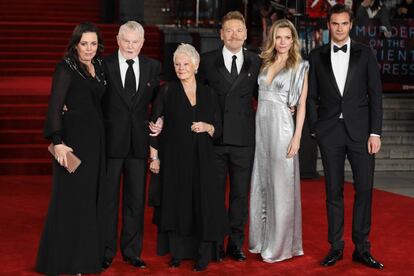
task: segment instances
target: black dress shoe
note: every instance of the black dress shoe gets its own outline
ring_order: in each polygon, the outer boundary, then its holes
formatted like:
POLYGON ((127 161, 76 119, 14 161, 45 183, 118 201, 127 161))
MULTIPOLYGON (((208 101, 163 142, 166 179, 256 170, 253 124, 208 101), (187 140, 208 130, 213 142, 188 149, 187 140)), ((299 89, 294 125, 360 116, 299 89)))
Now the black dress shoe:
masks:
POLYGON ((194 266, 193 271, 198 272, 205 271, 207 268, 208 263, 207 263, 203 261, 197 261, 194 266))
POLYGON ((112 262, 112 259, 104 259, 103 264, 102 262, 102 267, 105 271, 107 269, 111 266, 112 262))
POLYGON ((321 263, 321 265, 326 267, 329 266, 335 265, 337 261, 341 260, 343 257, 343 250, 331 250, 328 254, 323 260, 321 263))
POLYGON ((227 254, 233 258, 234 260, 241 261, 245 261, 246 259, 246 257, 242 250, 236 247, 229 247, 227 250, 227 254))
POLYGON ((169 263, 169 267, 172 268, 176 268, 180 266, 181 264, 181 259, 175 258, 174 257, 172 258, 171 259, 169 263))
POLYGON ((137 257, 124 257, 124 261, 132 265, 132 266, 142 268, 146 268, 146 264, 145 263, 141 258, 137 257))
POLYGON ((373 256, 368 252, 362 252, 354 251, 352 257, 352 259, 354 262, 358 262, 363 264, 369 267, 377 269, 383 269, 384 267, 384 265, 373 258, 373 256))

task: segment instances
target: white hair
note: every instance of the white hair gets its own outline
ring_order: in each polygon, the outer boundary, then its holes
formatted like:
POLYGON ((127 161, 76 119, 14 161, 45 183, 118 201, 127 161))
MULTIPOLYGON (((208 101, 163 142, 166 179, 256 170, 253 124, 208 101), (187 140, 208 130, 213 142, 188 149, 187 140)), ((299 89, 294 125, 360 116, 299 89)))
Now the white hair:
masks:
POLYGON ((200 61, 200 56, 196 49, 191 44, 181 43, 177 48, 173 55, 173 60, 175 63, 176 55, 179 54, 183 54, 187 55, 190 59, 194 66, 198 66, 200 61))
POLYGON ((118 33, 118 36, 128 31, 135 31, 138 33, 139 37, 144 38, 144 29, 142 26, 142 25, 135 21, 129 21, 120 26, 118 33))

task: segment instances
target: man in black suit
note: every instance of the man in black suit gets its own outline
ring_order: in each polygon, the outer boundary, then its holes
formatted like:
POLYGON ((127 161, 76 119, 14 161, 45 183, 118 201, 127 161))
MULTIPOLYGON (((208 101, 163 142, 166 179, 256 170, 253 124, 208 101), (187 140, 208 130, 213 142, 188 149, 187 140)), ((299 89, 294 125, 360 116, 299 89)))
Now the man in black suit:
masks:
POLYGON ((308 105, 308 117, 311 131, 315 136, 320 149, 324 168, 326 187, 326 201, 328 220, 328 240, 331 246, 330 251, 321 264, 325 266, 334 265, 338 260, 342 259, 344 246, 343 236, 344 212, 343 194, 345 157, 347 156, 353 172, 355 195, 353 214, 352 237, 355 248, 353 255, 353 260, 374 268, 380 269, 384 266, 374 259, 370 253, 370 243, 368 239, 371 225, 371 214, 373 179, 375 161, 374 156, 379 151, 381 144, 380 138, 382 123, 382 90, 380 76, 376 58, 369 47, 351 40, 349 34, 352 27, 352 12, 346 5, 336 4, 328 13, 328 26, 331 37, 331 43, 316 49, 310 53, 310 63, 308 105))
POLYGON ((144 29, 140 24, 134 21, 129 21, 120 27, 117 39, 119 50, 104 60, 106 75, 108 86, 103 102, 103 110, 105 118, 108 180, 105 189, 104 232, 105 246, 103 267, 106 268, 110 266, 117 250, 117 236, 118 212, 121 174, 123 178, 123 202, 122 210, 123 214, 120 246, 124 260, 134 266, 144 268, 146 263, 140 258, 142 248, 143 226, 147 164, 149 145, 148 108, 150 103, 153 99, 155 91, 159 84, 160 62, 139 54, 144 41, 144 29))
MULTIPOLYGON (((257 94, 257 78, 260 66, 260 58, 254 53, 243 49, 243 44, 247 37, 247 32, 244 17, 240 12, 230 12, 224 16, 222 21, 221 38, 224 43, 224 47, 214 51, 202 54, 198 77, 213 89, 218 96, 223 118, 223 136, 215 146, 215 158, 217 162, 219 180, 222 184, 223 201, 225 199, 226 181, 227 173, 229 173, 230 183, 230 193, 228 214, 231 228, 227 249, 227 253, 235 259, 243 262, 246 258, 242 250, 244 235, 244 227, 248 217, 248 198, 250 187, 250 180, 254 154, 255 134, 255 115, 252 105, 253 96, 257 94)), ((224 258, 224 251, 220 253, 224 258)))

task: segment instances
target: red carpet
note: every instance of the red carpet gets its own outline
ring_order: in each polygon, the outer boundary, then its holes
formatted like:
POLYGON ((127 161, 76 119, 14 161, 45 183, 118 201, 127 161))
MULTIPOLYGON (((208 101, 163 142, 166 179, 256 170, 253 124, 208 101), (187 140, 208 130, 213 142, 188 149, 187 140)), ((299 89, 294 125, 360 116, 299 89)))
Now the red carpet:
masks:
MULTIPOLYGON (((41 133, 47 100, 50 90, 50 80, 55 64, 63 54, 72 29, 78 22, 85 21, 99 22, 99 1, 95 0, 15 0, 0 2, 0 87, 0 223, 0 275, 39 275, 33 271, 37 248, 48 204, 50 191, 50 176, 39 176, 50 174, 51 161, 46 149, 46 142, 41 133)), ((259 257, 249 254, 247 262, 239 263, 227 259, 222 263, 213 263, 203 275, 332 275, 413 275, 414 263, 411 253, 414 248, 414 199, 380 191, 374 191, 374 204, 373 227, 371 237, 373 244, 372 251, 375 257, 384 262, 385 271, 376 271, 351 262, 352 245, 350 241, 352 186, 347 184, 345 197, 347 202, 345 239, 347 244, 344 260, 330 268, 321 268, 318 263, 328 251, 326 239, 326 221, 323 184, 319 181, 307 181, 302 184, 303 204, 303 224, 305 256, 279 263, 269 264, 261 262, 259 257)), ((145 221, 145 237, 143 257, 150 267, 145 270, 138 270, 122 262, 119 256, 115 259, 113 266, 102 274, 112 276, 141 274, 146 275, 191 275, 192 262, 187 261, 178 269, 169 269, 167 265, 169 256, 161 257, 155 255, 155 237, 156 229, 151 223, 152 209, 147 209, 145 221)), ((141 53, 162 60, 162 36, 157 27, 146 27, 146 41, 141 53)), ((105 55, 112 53, 116 48, 115 36, 119 26, 100 24, 105 44, 105 55)))
MULTIPOLYGON (((62 0, 58 1, 52 0, 14 0, 12 1, 0 1, 0 75, 5 76, 51 76, 56 63, 63 55, 72 32, 76 24, 87 21, 100 23, 100 0, 62 0)), ((161 60, 163 55, 163 36, 156 26, 145 26, 145 43, 142 50, 144 55, 161 60)), ((116 36, 120 25, 114 24, 98 24, 101 31, 105 47, 104 56, 111 54, 117 49, 116 36)))
MULTIPOLYGON (((100 0, 63 0, 59 1, 51 0, 15 0, 11 1, 0 1, 0 168, 0 175, 50 175, 49 153, 45 150, 47 143, 42 137, 42 132, 50 88, 50 80, 56 64, 63 56, 74 26, 80 22, 88 21, 99 23, 100 0)), ((145 43, 141 51, 144 55, 161 60, 163 56, 163 35, 156 26, 145 26, 145 43)), ((117 50, 116 36, 120 25, 114 24, 98 24, 101 30, 105 46, 104 56, 111 54, 117 50)))
POLYGON ((55 21, 60 22, 64 21, 68 22, 95 21, 99 20, 99 0, 72 0, 68 1, 42 0, 14 0, 12 1, 0 1, 0 15, 2 21, 26 21, 30 22, 39 21, 55 21))
MULTIPOLYGON (((351 257, 353 248, 350 238, 351 217, 353 192, 351 185, 346 185, 345 192, 346 208, 346 221, 345 238, 346 246, 344 259, 332 268, 321 268, 318 263, 327 252, 328 246, 326 239, 326 222, 324 198, 324 187, 322 181, 304 181, 302 185, 303 209, 303 233, 305 256, 274 264, 263 263, 256 255, 248 254, 248 260, 242 264, 226 258, 223 263, 214 263, 210 264, 207 272, 200 273, 204 275, 353 275, 413 275, 414 267, 414 260, 411 255, 414 250, 414 199, 377 190, 374 191, 373 226, 371 234, 372 248, 373 255, 385 264, 385 270, 377 271, 352 262, 351 257)), ((50 176, 1 176, 0 202, 2 207, 0 215, 1 226, 0 231, 0 275, 39 275, 33 271, 39 238, 48 204, 50 189, 50 176)), ((106 271, 101 275, 115 276, 124 275, 195 275, 191 270, 193 263, 186 260, 179 269, 170 269, 167 265, 169 256, 161 257, 155 255, 155 238, 156 228, 150 223, 152 210, 148 208, 145 219, 145 236, 143 257, 147 262, 149 268, 145 270, 138 270, 124 263, 118 255, 111 268, 106 271)))
POLYGON ((42 133, 44 117, 46 112, 51 83, 51 77, 0 77, 0 175, 19 175, 23 174, 30 175, 41 174, 46 175, 51 173, 49 156, 46 150, 47 142, 43 137, 42 133))

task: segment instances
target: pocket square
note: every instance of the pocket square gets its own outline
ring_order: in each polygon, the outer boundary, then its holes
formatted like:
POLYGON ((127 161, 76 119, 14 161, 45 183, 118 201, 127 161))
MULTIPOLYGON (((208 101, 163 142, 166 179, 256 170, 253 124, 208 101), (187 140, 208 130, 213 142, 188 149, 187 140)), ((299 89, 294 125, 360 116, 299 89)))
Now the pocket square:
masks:
POLYGON ((251 77, 251 73, 248 73, 248 77, 251 77))
POLYGON ((148 81, 146 85, 148 86, 146 87, 148 87, 152 86, 151 85, 150 81, 149 83, 148 81))

